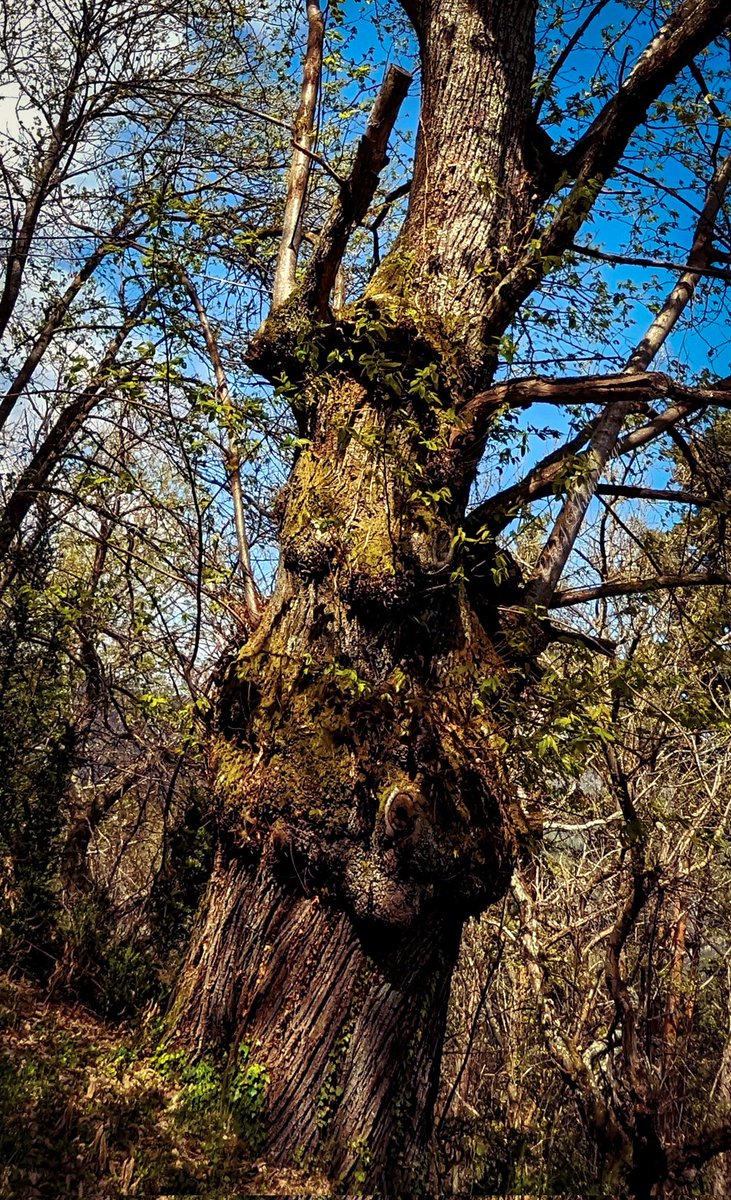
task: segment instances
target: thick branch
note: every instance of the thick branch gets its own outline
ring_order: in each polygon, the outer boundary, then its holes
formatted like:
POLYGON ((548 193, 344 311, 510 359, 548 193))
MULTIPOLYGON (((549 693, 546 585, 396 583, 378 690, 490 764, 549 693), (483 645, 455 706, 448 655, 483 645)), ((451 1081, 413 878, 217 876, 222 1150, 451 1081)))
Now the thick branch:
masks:
POLYGON ((614 457, 620 457, 642 447, 667 432, 672 433, 676 424, 680 421, 698 411, 704 406, 700 403, 694 403, 689 401, 670 405, 662 412, 652 417, 650 421, 625 435, 617 445, 614 457))
POLYGON ((274 278, 272 305, 275 309, 288 299, 295 287, 297 263, 301 244, 305 201, 311 168, 311 153, 315 138, 315 116, 321 80, 324 32, 324 19, 318 0, 307 0, 308 38, 299 106, 293 132, 295 146, 292 157, 285 203, 282 234, 274 278))
POLYGON ((638 578, 622 580, 609 580, 592 587, 567 589, 555 593, 549 604, 550 608, 563 608, 610 597, 649 593, 660 590, 672 590, 691 587, 706 586, 731 586, 731 574, 719 572, 687 575, 677 574, 668 574, 645 578, 638 578))
POLYGON ((571 244, 577 231, 590 214, 604 183, 617 166, 634 132, 643 122, 651 104, 677 75, 700 51, 731 25, 731 14, 726 0, 683 0, 646 48, 625 81, 604 107, 587 132, 567 154, 557 159, 546 195, 564 172, 576 178, 576 182, 553 221, 496 288, 485 315, 486 326, 497 334, 502 332, 517 310, 542 277, 545 261, 560 257, 571 244))
POLYGON ((669 1155, 668 1168, 668 1177, 677 1179, 694 1173, 712 1158, 731 1149, 731 1118, 728 1118, 716 1126, 704 1130, 699 1136, 686 1139, 681 1147, 669 1155))
POLYGON ((696 407, 711 404, 725 406, 731 405, 731 383, 724 380, 719 387, 707 389, 688 388, 660 372, 631 372, 627 369, 624 373, 604 376, 583 376, 560 379, 544 379, 537 377, 513 380, 498 384, 471 399, 461 413, 461 426, 452 436, 451 449, 463 459, 467 466, 474 466, 481 455, 491 421, 502 408, 525 409, 536 403, 570 406, 589 403, 611 406, 616 403, 622 403, 624 415, 656 397, 666 397, 696 407))
POLYGON ((341 186, 339 195, 325 223, 306 273, 303 285, 303 296, 308 304, 321 313, 325 312, 347 244, 348 239, 356 225, 363 220, 375 193, 380 172, 386 163, 387 144, 401 105, 407 93, 412 77, 409 73, 396 66, 390 66, 385 77, 369 118, 365 132, 358 145, 352 169, 348 178, 341 186))
POLYGON ((650 105, 699 52, 731 25, 731 14, 726 0, 683 0, 641 54, 634 67, 614 96, 608 101, 588 130, 561 160, 561 168, 586 178, 599 175, 605 179, 618 162, 619 156, 635 129, 644 122, 650 105))

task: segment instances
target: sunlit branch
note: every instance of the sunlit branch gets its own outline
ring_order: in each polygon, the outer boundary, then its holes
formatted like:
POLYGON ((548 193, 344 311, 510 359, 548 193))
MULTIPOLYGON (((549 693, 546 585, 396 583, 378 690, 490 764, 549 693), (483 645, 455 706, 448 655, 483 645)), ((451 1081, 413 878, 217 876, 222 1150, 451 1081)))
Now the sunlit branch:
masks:
POLYGON ((612 597, 646 594, 657 591, 664 591, 703 586, 731 586, 731 574, 720 572, 711 572, 687 575, 679 574, 670 574, 624 580, 609 580, 592 587, 565 589, 555 593, 548 606, 550 608, 563 608, 612 597))
POLYGON ((698 507, 718 507, 719 501, 711 497, 699 495, 684 491, 676 491, 629 485, 608 483, 599 485, 596 490, 596 494, 602 496, 611 496, 632 499, 638 499, 686 504, 698 507))
MULTIPOLYGON (((526 600, 540 608, 548 605, 578 536, 589 504, 609 460, 615 450, 624 422, 634 409, 632 401, 620 399, 608 406, 594 433, 586 455, 584 472, 565 500, 526 589, 526 600)), ((630 355, 624 372, 631 378, 646 373, 648 366, 668 337, 693 296, 700 277, 698 269, 706 266, 712 258, 715 224, 731 180, 731 155, 714 171, 702 213, 696 228, 689 258, 692 269, 683 273, 643 338, 630 355)), ((675 391, 666 394, 677 400, 702 402, 702 398, 682 395, 675 391)))
POLYGON ((658 397, 665 397, 697 407, 713 404, 721 406, 731 406, 731 381, 724 380, 714 388, 690 388, 673 380, 663 372, 627 372, 604 376, 583 376, 555 379, 531 378, 511 380, 496 385, 470 400, 460 414, 460 426, 452 435, 451 450, 474 465, 481 454, 491 421, 500 411, 525 409, 536 403, 564 406, 595 404, 610 407, 616 403, 622 403, 624 416, 633 411, 642 411, 647 402, 658 397))
POLYGON ((555 156, 550 178, 542 185, 547 196, 556 185, 563 174, 576 182, 562 203, 556 216, 495 289, 484 315, 486 329, 501 332, 543 276, 545 260, 562 256, 573 240, 577 231, 589 216, 605 182, 616 168, 635 130, 644 120, 650 106, 677 74, 706 46, 731 25, 731 13, 726 0, 682 0, 640 56, 630 73, 574 147, 562 156, 555 156))
POLYGON ((272 303, 274 308, 285 302, 295 288, 297 264, 302 237, 305 202, 312 161, 310 157, 315 137, 315 116, 321 81, 324 32, 324 18, 318 0, 307 0, 308 37, 299 105, 294 127, 295 148, 292 156, 284 210, 283 229, 274 277, 272 303))
POLYGON ((245 602, 252 625, 256 626, 260 617, 259 601, 252 571, 249 540, 247 535, 241 479, 240 456, 235 431, 235 410, 217 341, 198 293, 189 275, 181 265, 175 263, 175 269, 194 307, 214 372, 218 396, 229 441, 229 446, 226 461, 233 509, 241 572, 243 577, 245 602))
POLYGON ((592 246, 578 245, 572 242, 571 251, 585 257, 613 264, 687 273, 692 272, 696 274, 718 279, 724 282, 731 283, 731 270, 724 268, 707 265, 702 268, 694 267, 690 264, 681 264, 671 261, 646 257, 617 254, 604 251, 592 246))
POLYGON ((412 77, 408 72, 392 64, 387 72, 369 117, 366 129, 358 145, 352 169, 348 178, 341 186, 338 196, 322 230, 305 275, 302 291, 304 299, 318 311, 325 312, 352 229, 363 220, 377 187, 379 174, 385 165, 388 141, 401 105, 407 93, 412 77))

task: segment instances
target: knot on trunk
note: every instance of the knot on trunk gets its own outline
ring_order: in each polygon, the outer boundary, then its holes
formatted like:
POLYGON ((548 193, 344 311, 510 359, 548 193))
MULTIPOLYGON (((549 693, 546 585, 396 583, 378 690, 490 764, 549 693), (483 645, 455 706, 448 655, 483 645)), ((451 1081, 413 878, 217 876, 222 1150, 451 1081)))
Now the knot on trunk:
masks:
POLYGON ((383 813, 384 837, 389 840, 401 842, 413 835, 416 829, 419 816, 418 802, 414 795, 397 787, 392 790, 385 803, 383 813))

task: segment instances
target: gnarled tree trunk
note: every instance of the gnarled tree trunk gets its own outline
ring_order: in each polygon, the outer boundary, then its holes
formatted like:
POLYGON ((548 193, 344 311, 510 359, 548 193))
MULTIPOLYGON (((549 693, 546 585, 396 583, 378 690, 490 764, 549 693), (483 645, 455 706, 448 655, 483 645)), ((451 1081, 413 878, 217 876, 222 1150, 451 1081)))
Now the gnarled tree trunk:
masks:
POLYGON ((501 695, 511 688, 516 659, 534 654, 541 613, 509 651, 496 648, 503 604, 516 596, 489 539, 466 547, 463 526, 469 491, 499 397, 486 395, 506 327, 549 265, 565 251, 650 103, 692 54, 729 21, 722 0, 684 1, 574 148, 559 159, 536 129, 531 103, 536 0, 401 0, 419 36, 422 61, 422 104, 409 209, 401 235, 358 302, 332 315, 326 297, 349 231, 363 215, 385 152, 384 122, 405 82, 392 74, 299 287, 285 293, 249 349, 251 367, 286 390, 299 424, 303 446, 280 498, 281 564, 277 586, 258 627, 225 674, 218 705, 215 756, 221 802, 219 859, 201 926, 181 980, 174 1020, 177 1035, 196 1050, 246 1040, 269 1071, 268 1153, 280 1161, 315 1161, 350 1186, 403 1192, 424 1185, 424 1155, 435 1092, 448 988, 462 921, 504 894, 511 870, 515 822, 502 765, 501 695), (553 187, 577 180, 536 231, 536 214, 553 187))
POLYGON ((410 412, 344 371, 328 381, 311 428, 311 446, 303 450, 282 500, 282 565, 278 586, 259 627, 232 664, 221 689, 215 754, 221 799, 221 850, 204 921, 181 983, 176 1013, 176 1030, 196 1051, 245 1039, 269 1071, 268 1154, 278 1161, 318 1161, 337 1177, 379 1188, 412 1188, 425 1181, 425 1150, 435 1093, 449 986, 462 920, 502 894, 510 874, 512 842, 497 723, 480 698, 505 670, 453 570, 450 523, 425 493, 430 487, 418 473, 423 420, 416 426, 410 412))
POLYGON ((535 186, 528 168, 534 1, 435 3, 419 22, 424 75, 424 95, 410 210, 401 238, 360 301, 336 321, 315 323, 297 291, 269 319, 252 345, 250 361, 264 376, 286 376, 305 442, 280 501, 282 563, 277 588, 259 626, 230 668, 221 688, 215 754, 221 802, 221 847, 206 912, 180 983, 174 1019, 176 1034, 196 1051, 245 1040, 268 1070, 267 1154, 274 1160, 316 1162, 349 1186, 404 1191, 426 1186, 426 1150, 436 1092, 449 986, 463 920, 504 893, 511 869, 513 840, 498 721, 484 703, 505 681, 506 669, 464 588, 457 539, 473 467, 450 450, 455 407, 489 376, 495 343, 481 316, 509 244, 517 251, 528 233, 535 186))

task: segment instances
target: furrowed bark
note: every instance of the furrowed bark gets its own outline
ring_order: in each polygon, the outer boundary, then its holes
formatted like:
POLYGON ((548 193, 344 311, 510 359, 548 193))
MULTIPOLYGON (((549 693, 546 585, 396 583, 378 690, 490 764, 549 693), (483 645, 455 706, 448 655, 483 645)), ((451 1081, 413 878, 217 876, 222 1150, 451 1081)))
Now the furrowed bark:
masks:
POLYGON ((485 357, 492 367, 493 348, 485 345, 484 315, 497 279, 511 263, 503 258, 503 247, 521 245, 535 207, 535 183, 532 172, 532 78, 534 55, 535 0, 513 0, 508 10, 495 0, 437 2, 426 0, 421 9, 422 104, 409 208, 396 255, 385 261, 369 289, 373 295, 385 291, 418 295, 420 305, 446 324, 450 337, 458 344, 476 380, 485 378, 485 357))
POLYGON ((432 1073, 441 1043, 446 991, 460 922, 503 893, 511 869, 513 840, 508 783, 501 772, 498 723, 475 704, 485 667, 498 676, 505 668, 446 563, 454 530, 405 473, 430 454, 403 408, 403 397, 372 396, 368 384, 338 370, 323 389, 323 373, 314 371, 319 398, 310 420, 309 435, 280 503, 282 563, 278 584, 258 627, 222 680, 213 753, 220 794, 222 874, 217 876, 197 944, 208 957, 204 979, 194 950, 175 1021, 176 1035, 195 1050, 243 1037, 272 1076, 269 1154, 289 1162, 304 1145, 311 1160, 379 1191, 388 1171, 402 1190, 420 1190, 433 1102, 432 1073), (332 1098, 332 1120, 317 1124, 317 1095, 328 1093, 328 1061, 348 1034, 347 1013, 353 1018, 353 1082, 332 1098), (271 921, 257 936, 268 948, 267 976, 237 959, 245 929, 271 921), (414 1069, 400 1078, 384 1066, 386 1053, 406 1054, 401 1036, 415 1047, 414 1069), (290 911, 296 932, 296 950, 276 923, 290 911), (342 944, 342 958, 333 964, 325 952, 325 933, 342 944), (386 1130, 398 1129, 404 1166, 397 1166, 386 1130), (379 982, 356 996, 350 992, 359 971, 379 982), (261 986, 267 1026, 261 1027, 254 997, 261 986), (405 981, 391 969, 409 961, 411 974, 405 981), (292 980, 291 1004, 277 980, 292 980))
POLYGON ((320 1164, 343 1189, 391 1195, 426 1189, 429 1177, 427 1150, 436 1093, 450 979, 459 943, 460 921, 440 920, 399 938, 376 931, 357 932, 347 915, 321 903, 317 896, 297 895, 275 878, 266 863, 257 869, 239 863, 219 861, 211 887, 211 920, 201 931, 183 979, 179 1002, 187 1011, 177 1027, 189 1044, 203 1050, 223 1040, 235 1046, 244 1035, 257 1061, 266 1065, 270 1076, 267 1097, 267 1159, 289 1165, 296 1147, 300 1161, 320 1164), (194 993, 205 998, 199 1005, 189 999, 194 993))

